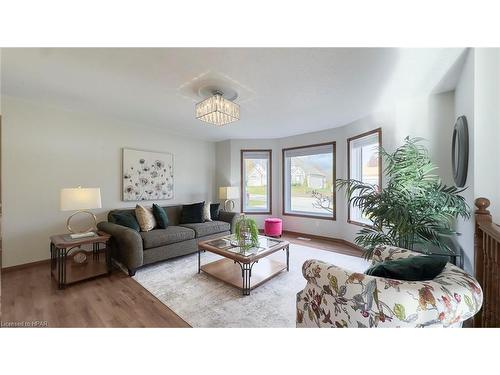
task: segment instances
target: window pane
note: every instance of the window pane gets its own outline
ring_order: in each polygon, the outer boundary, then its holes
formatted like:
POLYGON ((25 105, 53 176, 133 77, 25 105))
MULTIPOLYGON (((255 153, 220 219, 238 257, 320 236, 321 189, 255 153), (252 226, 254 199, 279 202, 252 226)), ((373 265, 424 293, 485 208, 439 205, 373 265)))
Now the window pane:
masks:
MULTIPOLYGON (((369 135, 349 141, 350 153, 350 179, 354 179, 373 185, 379 185, 379 179, 381 172, 379 162, 379 155, 378 151, 379 147, 379 132, 376 132, 369 135)), ((371 220, 367 217, 366 218, 356 206, 350 206, 350 220, 356 221, 366 224, 371 224, 371 220)))
POLYGON ((362 147, 361 152, 361 180, 366 183, 374 185, 378 185, 379 181, 379 173, 378 150, 378 141, 377 143, 367 146, 362 147))
POLYGON ((333 165, 334 161, 333 148, 333 143, 326 146, 296 149, 285 151, 285 213, 303 214, 324 217, 332 217, 334 212, 334 184, 333 165))
POLYGON ((246 180, 246 202, 247 204, 246 208, 253 209, 267 209, 267 160, 261 159, 245 159, 246 180))
POLYGON ((269 181, 270 177, 270 152, 255 152, 249 151, 243 153, 242 178, 243 176, 243 212, 270 212, 270 204, 269 199, 270 195, 269 191, 270 185, 269 181))

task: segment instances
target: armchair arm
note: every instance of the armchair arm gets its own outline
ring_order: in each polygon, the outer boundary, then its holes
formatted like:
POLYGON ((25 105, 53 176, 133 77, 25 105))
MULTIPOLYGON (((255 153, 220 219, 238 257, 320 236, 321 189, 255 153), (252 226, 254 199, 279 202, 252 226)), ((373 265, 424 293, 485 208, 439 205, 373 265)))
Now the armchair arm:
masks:
POLYGON ((476 280, 457 267, 447 264, 441 275, 430 281, 404 281, 382 278, 349 271, 318 260, 309 260, 304 263, 302 271, 307 281, 306 288, 297 294, 297 327, 403 327, 454 326, 471 317, 480 309, 482 302, 482 292, 476 280))
POLYGON ((235 228, 236 222, 240 216, 240 214, 235 212, 221 211, 219 213, 219 220, 222 221, 229 223, 231 226, 231 233, 235 233, 235 228))
POLYGON ((413 256, 423 256, 424 254, 412 251, 407 249, 386 245, 380 246, 375 249, 373 253, 372 260, 372 264, 377 263, 385 261, 407 258, 413 256))
POLYGON ((134 270, 143 265, 143 243, 140 234, 136 231, 130 228, 109 222, 100 222, 98 225, 98 229, 112 235, 112 242, 116 245, 115 254, 122 263, 130 270, 134 270))

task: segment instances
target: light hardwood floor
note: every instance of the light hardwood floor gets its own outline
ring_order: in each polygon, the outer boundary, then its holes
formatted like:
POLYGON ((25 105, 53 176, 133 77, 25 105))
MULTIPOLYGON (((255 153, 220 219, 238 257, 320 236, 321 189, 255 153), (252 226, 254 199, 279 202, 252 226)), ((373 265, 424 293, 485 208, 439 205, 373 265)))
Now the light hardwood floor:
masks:
POLYGON ((115 271, 110 277, 102 277, 72 285, 63 290, 58 290, 55 282, 51 279, 49 263, 44 263, 21 269, 2 273, 2 320, 4 325, 14 322, 46 322, 48 327, 189 327, 189 325, 147 291, 139 284, 123 272, 115 271))
POLYGON ((363 257, 363 251, 347 242, 342 242, 330 239, 323 237, 312 236, 304 234, 293 232, 284 232, 282 238, 292 243, 300 245, 306 246, 353 256, 359 257, 363 257))
MULTIPOLYGON (((23 268, 2 273, 1 280, 2 291, 1 316, 4 325, 14 322, 40 322, 50 327, 190 327, 187 323, 130 277, 118 270, 108 277, 103 277, 75 284, 59 291, 51 278, 48 262, 23 268)), ((296 234, 285 234, 283 238, 293 243, 351 255, 362 256, 360 251, 348 245, 323 239, 313 238, 309 241, 298 240, 296 234)))

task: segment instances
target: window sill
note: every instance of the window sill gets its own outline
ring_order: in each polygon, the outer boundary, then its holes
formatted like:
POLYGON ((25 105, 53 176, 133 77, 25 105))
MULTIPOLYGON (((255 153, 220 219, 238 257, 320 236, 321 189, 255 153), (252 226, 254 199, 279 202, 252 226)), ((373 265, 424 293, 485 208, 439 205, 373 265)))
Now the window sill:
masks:
POLYGON ((242 209, 241 213, 247 215, 272 215, 272 211, 243 211, 242 209))
POLYGON ((322 216, 303 214, 293 213, 289 213, 283 212, 283 216, 287 216, 298 217, 316 219, 325 220, 336 221, 336 217, 334 213, 333 216, 322 216))
POLYGON ((373 225, 368 224, 360 222, 353 220, 348 219, 347 222, 348 223, 354 225, 363 227, 368 228, 373 228, 373 225))

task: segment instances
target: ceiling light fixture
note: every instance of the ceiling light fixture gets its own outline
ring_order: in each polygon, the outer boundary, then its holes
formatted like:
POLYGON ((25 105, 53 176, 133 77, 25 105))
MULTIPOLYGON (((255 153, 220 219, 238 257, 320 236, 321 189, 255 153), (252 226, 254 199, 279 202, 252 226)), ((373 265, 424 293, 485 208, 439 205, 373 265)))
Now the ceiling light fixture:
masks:
POLYGON ((240 109, 239 105, 223 97, 223 93, 219 91, 214 91, 212 96, 196 104, 196 118, 202 121, 213 124, 217 126, 222 126, 240 120, 240 109))

